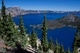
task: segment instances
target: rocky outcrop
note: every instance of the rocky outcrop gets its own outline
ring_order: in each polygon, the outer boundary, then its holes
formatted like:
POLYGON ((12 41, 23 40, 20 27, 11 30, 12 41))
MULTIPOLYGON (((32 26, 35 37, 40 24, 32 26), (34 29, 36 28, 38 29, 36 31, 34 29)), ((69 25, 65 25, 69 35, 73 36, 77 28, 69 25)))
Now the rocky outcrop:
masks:
MULTIPOLYGON (((20 8, 19 6, 13 6, 15 7, 10 7, 6 8, 6 14, 7 14, 11 13, 12 17, 19 15, 20 15, 20 13, 23 15, 28 13, 28 11, 20 8)), ((0 11, 0 17, 1 15, 1 9, 0 11)))
POLYGON ((23 14, 21 15, 27 14, 26 10, 24 10, 17 6, 13 7, 6 8, 6 13, 9 14, 10 12, 13 17, 21 14, 19 13, 23 14))

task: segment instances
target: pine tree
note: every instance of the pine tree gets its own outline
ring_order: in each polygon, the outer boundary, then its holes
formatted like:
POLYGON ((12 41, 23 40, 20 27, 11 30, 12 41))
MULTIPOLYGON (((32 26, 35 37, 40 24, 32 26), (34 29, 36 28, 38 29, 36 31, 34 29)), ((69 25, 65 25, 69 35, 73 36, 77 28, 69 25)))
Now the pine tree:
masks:
POLYGON ((49 49, 54 50, 54 45, 51 37, 49 43, 49 44, 48 48, 49 46, 49 49))
POLYGON ((43 52, 47 52, 48 48, 48 44, 47 37, 47 27, 46 20, 46 16, 44 14, 44 18, 42 26, 42 30, 41 43, 43 51, 43 52))
POLYGON ((2 0, 2 5, 1 14, 3 19, 6 20, 7 16, 6 18, 6 8, 4 4, 4 0, 2 0))
POLYGON ((38 47, 41 52, 42 50, 42 45, 41 47, 40 43, 38 47))
POLYGON ((3 31, 1 30, 3 29, 2 26, 2 21, 0 16, 0 34, 1 36, 3 31))
POLYGON ((2 18, 3 18, 1 22, 1 31, 4 31, 2 32, 1 32, 2 38, 6 37, 2 35, 6 35, 7 31, 8 24, 6 23, 8 23, 7 18, 6 11, 5 13, 6 8, 4 4, 4 0, 2 0, 2 4, 1 13, 2 18))
POLYGON ((34 30, 34 28, 31 33, 30 43, 31 43, 32 48, 38 49, 37 48, 37 41, 36 43, 37 39, 37 36, 34 30))
POLYGON ((7 30, 6 35, 4 41, 5 39, 5 43, 8 47, 9 46, 15 47, 16 45, 17 40, 18 42, 18 34, 19 36, 17 28, 16 29, 12 19, 10 12, 8 18, 8 24, 7 22, 8 27, 6 27, 7 30))
POLYGON ((79 43, 78 45, 78 40, 80 39, 80 23, 77 27, 77 30, 75 34, 72 46, 73 50, 72 52, 75 53, 77 53, 78 46, 79 44, 80 45, 79 43))
POLYGON ((70 49, 69 47, 66 53, 70 53, 70 49))
POLYGON ((59 49, 59 45, 57 39, 56 42, 55 53, 59 53, 60 52, 59 49))
POLYGON ((73 53, 76 53, 77 51, 77 41, 79 38, 78 33, 76 33, 74 37, 73 46, 73 53))
POLYGON ((22 47, 23 47, 27 46, 25 45, 28 44, 27 36, 26 35, 26 31, 23 24, 22 16, 20 14, 20 21, 19 25, 20 33, 21 36, 19 37, 21 38, 20 41, 21 39, 20 43, 22 47))
POLYGON ((64 48, 62 44, 60 47, 60 53, 64 53, 64 48))
POLYGON ((2 21, 1 24, 2 24, 0 29, 2 30, 1 33, 2 31, 1 35, 3 36, 1 36, 5 42, 5 45, 12 47, 15 47, 16 46, 16 42, 18 42, 18 34, 19 36, 17 28, 16 29, 12 19, 10 12, 9 15, 6 15, 6 8, 4 4, 4 0, 2 0, 2 6, 1 11, 1 15, 3 19, 0 21, 2 21))
POLYGON ((18 35, 16 31, 17 31, 17 30, 14 25, 12 19, 11 14, 10 16, 10 12, 9 15, 6 15, 6 8, 4 4, 4 0, 2 0, 2 6, 1 11, 1 15, 3 19, 1 21, 1 28, 0 28, 2 31, 1 35, 3 36, 1 36, 5 42, 6 45, 9 46, 13 46, 11 47, 15 46, 15 44, 17 40, 17 35, 18 35))

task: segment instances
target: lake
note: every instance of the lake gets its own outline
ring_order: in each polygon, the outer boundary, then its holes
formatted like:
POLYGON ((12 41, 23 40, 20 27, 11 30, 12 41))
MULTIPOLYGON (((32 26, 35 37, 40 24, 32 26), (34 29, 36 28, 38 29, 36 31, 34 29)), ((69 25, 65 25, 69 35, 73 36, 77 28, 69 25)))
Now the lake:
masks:
MULTIPOLYGON (((64 27, 53 29, 48 29, 47 34, 48 41, 49 40, 51 36, 53 38, 53 42, 54 41, 57 39, 59 43, 64 45, 65 51, 69 46, 71 50, 72 46, 72 43, 74 35, 76 31, 76 28, 68 27, 69 26, 64 26, 64 27)), ((30 14, 22 15, 23 20, 25 28, 27 29, 27 33, 30 33, 32 29, 33 28, 29 26, 33 24, 35 25, 37 24, 41 24, 43 19, 43 15, 45 14, 42 13, 40 14, 30 14)), ((68 14, 69 13, 48 13, 47 12, 46 17, 48 20, 51 19, 55 19, 60 18, 68 14)), ((15 16, 17 17, 13 17, 14 22, 18 25, 19 23, 19 17, 21 16, 15 16)), ((36 28, 35 30, 38 34, 38 38, 42 37, 41 36, 41 29, 36 28)))

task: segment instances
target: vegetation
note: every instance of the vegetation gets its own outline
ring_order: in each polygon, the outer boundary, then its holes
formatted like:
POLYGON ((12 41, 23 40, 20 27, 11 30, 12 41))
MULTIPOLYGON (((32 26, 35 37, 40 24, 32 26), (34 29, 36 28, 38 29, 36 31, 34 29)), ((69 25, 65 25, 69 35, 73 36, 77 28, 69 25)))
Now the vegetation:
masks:
POLYGON ((50 50, 54 50, 54 44, 52 38, 50 38, 49 45, 48 46, 50 50))
POLYGON ((28 44, 27 35, 26 36, 26 31, 23 25, 23 22, 21 14, 20 17, 20 22, 19 26, 20 32, 20 42, 22 46, 23 47, 27 46, 25 45, 28 44))
POLYGON ((3 39, 4 41, 5 39, 5 43, 8 47, 9 46, 15 47, 15 45, 17 41, 18 34, 17 31, 18 33, 17 29, 16 29, 14 24, 12 20, 11 14, 9 12, 9 15, 6 15, 5 11, 6 9, 4 3, 4 1, 2 0, 2 5, 1 14, 3 19, 1 21, 1 28, 2 32, 1 36, 3 39))
POLYGON ((60 48, 60 53, 65 53, 63 45, 61 45, 60 48))
POLYGON ((66 53, 70 53, 70 48, 68 48, 66 53))
POLYGON ((44 14, 44 18, 42 26, 42 30, 41 43, 43 51, 43 52, 47 52, 48 48, 48 44, 47 37, 47 27, 46 20, 46 16, 44 14))
POLYGON ((34 33, 34 28, 31 33, 30 39, 30 43, 32 47, 33 48, 37 49, 37 41, 36 43, 37 39, 37 36, 35 32, 34 33))
MULTIPOLYGON (((1 48, 3 47, 0 47, 0 52, 3 52, 1 53, 6 52, 6 49, 9 49, 7 47, 10 47, 14 49, 17 48, 18 52, 21 50, 25 51, 27 50, 23 50, 25 46, 26 47, 29 45, 31 45, 33 50, 34 49, 37 50, 35 49, 40 50, 40 52, 46 53, 50 50, 51 50, 55 53, 67 53, 71 53, 69 47, 66 52, 65 52, 64 47, 64 46, 59 44, 57 40, 56 41, 54 44, 52 39, 51 37, 49 42, 48 43, 47 36, 47 26, 46 19, 46 15, 44 15, 44 17, 41 30, 42 32, 41 41, 41 45, 40 43, 38 47, 37 45, 37 41, 38 37, 37 39, 37 34, 34 30, 33 28, 32 31, 29 37, 28 35, 27 35, 23 22, 21 14, 20 16, 20 20, 18 28, 17 25, 13 22, 10 12, 7 16, 6 14, 5 10, 6 12, 6 8, 4 4, 4 0, 2 0, 1 16, 0 19, 0 40, 3 40, 6 47, 1 48), (28 39, 29 38, 29 41, 28 39), (31 43, 28 43, 29 42, 31 43)), ((77 28, 77 30, 75 34, 73 42, 72 47, 73 48, 72 53, 78 53, 77 48, 78 50, 78 46, 80 46, 80 23, 77 28)))
POLYGON ((59 53, 59 44, 57 40, 56 41, 55 53, 59 53))
POLYGON ((80 46, 80 43, 77 42, 80 41, 80 24, 78 24, 76 33, 75 34, 72 47, 73 47, 73 51, 71 52, 76 53, 77 53, 78 46, 80 46))

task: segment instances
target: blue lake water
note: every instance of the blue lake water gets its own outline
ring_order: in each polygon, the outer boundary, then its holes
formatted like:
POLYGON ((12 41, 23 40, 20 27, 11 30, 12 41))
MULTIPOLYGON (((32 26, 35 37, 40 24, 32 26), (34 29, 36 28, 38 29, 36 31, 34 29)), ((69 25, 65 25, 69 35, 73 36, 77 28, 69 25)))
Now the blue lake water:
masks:
MULTIPOLYGON (((48 41, 51 36, 53 38, 53 42, 54 41, 57 39, 59 43, 64 45, 65 51, 69 46, 71 48, 72 47, 72 43, 74 35, 75 31, 76 33, 76 28, 69 27, 65 26, 66 27, 57 28, 53 30, 54 29, 48 29, 47 34, 48 41)), ((27 33, 30 33, 32 29, 33 28, 29 27, 29 25, 36 24, 41 24, 42 23, 43 15, 45 14, 25 14, 27 15, 22 15, 25 28, 27 29, 27 33)), ((64 16, 68 14, 66 13, 47 13, 46 16, 47 19, 56 19, 64 16)), ((13 18, 14 21, 18 26, 19 22, 19 16, 17 16, 13 18)), ((42 37, 41 36, 41 29, 37 29, 37 27, 35 30, 38 34, 38 38, 42 37)))

